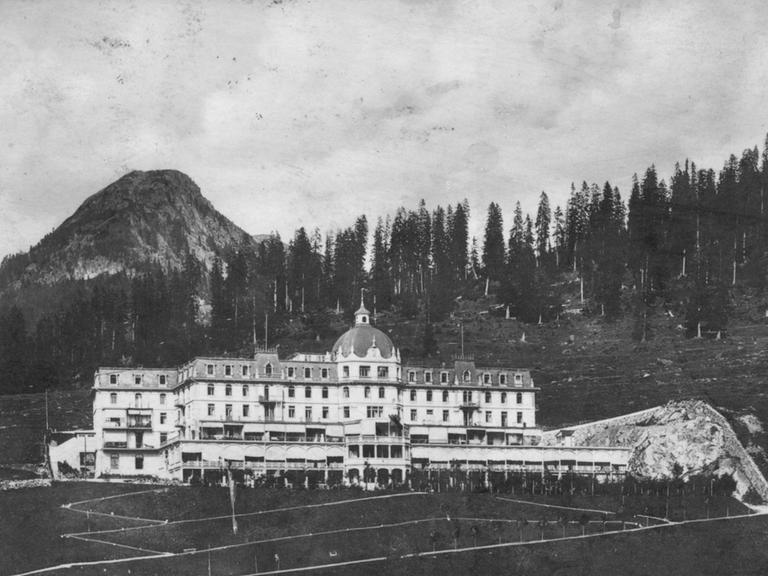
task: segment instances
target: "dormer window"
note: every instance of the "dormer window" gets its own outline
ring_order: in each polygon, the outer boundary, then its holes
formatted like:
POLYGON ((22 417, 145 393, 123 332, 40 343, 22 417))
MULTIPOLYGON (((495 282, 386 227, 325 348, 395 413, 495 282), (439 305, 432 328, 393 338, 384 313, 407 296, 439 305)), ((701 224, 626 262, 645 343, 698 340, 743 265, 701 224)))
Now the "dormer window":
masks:
POLYGON ((265 366, 265 375, 268 377, 272 376, 272 371, 273 371, 271 363, 267 363, 265 366))
POLYGON ((109 383, 112 385, 116 385, 118 382, 118 378, 117 374, 110 374, 109 379, 109 383))
POLYGON ((484 373, 483 376, 483 384, 487 385, 491 383, 491 375, 488 373, 484 373))
POLYGON ((206 374, 209 376, 213 376, 214 374, 214 365, 212 364, 207 364, 206 367, 206 374))
POLYGON ((408 381, 411 382, 415 382, 416 378, 416 374, 415 371, 409 371, 408 374, 408 381))
POLYGON ((304 378, 307 379, 311 378, 311 368, 307 367, 305 367, 304 370, 304 378))
POLYGON ((440 373, 440 383, 443 384, 447 384, 448 382, 448 372, 443 371, 443 372, 440 373))
POLYGON ((516 384, 522 384, 522 375, 518 373, 516 373, 514 377, 515 383, 516 384))
POLYGON ((230 365, 225 365, 225 376, 230 377, 232 376, 232 366, 230 365))
POLYGON ((502 385, 506 385, 507 381, 507 379, 506 374, 500 374, 499 377, 499 384, 502 385))
POLYGON ((424 375, 424 379, 426 383, 431 383, 432 381, 432 373, 428 371, 425 371, 424 375))
POLYGON ((469 370, 465 370, 463 374, 463 381, 466 382, 470 382, 471 380, 471 374, 469 370))

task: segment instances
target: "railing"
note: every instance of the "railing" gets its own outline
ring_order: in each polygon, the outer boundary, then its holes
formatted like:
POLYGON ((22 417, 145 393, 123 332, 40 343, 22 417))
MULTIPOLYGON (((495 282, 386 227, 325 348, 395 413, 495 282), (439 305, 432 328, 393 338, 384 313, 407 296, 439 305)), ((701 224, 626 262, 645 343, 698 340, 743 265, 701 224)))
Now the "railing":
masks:
POLYGON ((109 442, 104 442, 104 447, 107 448, 127 448, 127 442, 115 442, 107 441, 109 442))
POLYGON ((147 421, 131 422, 129 421, 127 424, 127 428, 134 429, 151 429, 151 421, 147 421))
POLYGON ((345 436, 345 438, 347 443, 362 443, 385 444, 398 444, 408 441, 408 436, 387 436, 365 435, 345 436))

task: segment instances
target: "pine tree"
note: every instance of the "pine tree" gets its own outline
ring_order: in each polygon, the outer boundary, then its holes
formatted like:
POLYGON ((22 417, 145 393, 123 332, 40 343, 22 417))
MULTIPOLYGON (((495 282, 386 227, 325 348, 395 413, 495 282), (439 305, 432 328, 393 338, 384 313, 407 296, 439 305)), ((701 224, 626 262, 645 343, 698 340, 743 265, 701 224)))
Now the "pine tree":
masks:
POLYGON ((489 206, 486 224, 483 251, 483 264, 486 277, 491 281, 495 281, 501 279, 504 270, 505 256, 505 252, 503 232, 503 221, 500 207, 495 203, 492 202, 489 206))
POLYGON ((551 218, 552 216, 548 196, 543 190, 540 196, 535 223, 537 266, 547 258, 549 250, 551 218))

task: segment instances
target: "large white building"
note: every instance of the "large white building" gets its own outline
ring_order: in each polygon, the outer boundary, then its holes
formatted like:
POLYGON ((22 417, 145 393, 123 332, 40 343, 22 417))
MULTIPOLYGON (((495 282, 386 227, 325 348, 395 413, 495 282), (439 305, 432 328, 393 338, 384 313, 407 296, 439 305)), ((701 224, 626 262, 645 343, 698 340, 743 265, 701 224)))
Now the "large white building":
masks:
POLYGON ((297 354, 283 361, 274 350, 258 349, 252 358, 198 357, 176 369, 101 368, 95 373, 93 410, 92 455, 82 455, 82 441, 63 442, 50 449, 52 462, 92 462, 95 476, 151 476, 188 481, 196 479, 216 481, 223 468, 243 470, 251 477, 272 476, 288 482, 292 471, 310 471, 320 483, 356 483, 366 475, 384 484, 405 482, 413 468, 473 468, 513 470, 565 470, 610 474, 624 472, 627 450, 540 446, 541 431, 536 422, 536 388, 527 369, 477 367, 471 358, 459 358, 447 367, 402 366, 399 351, 385 333, 371 325, 369 313, 362 304, 355 316, 355 325, 338 339, 330 352, 323 354, 297 354))

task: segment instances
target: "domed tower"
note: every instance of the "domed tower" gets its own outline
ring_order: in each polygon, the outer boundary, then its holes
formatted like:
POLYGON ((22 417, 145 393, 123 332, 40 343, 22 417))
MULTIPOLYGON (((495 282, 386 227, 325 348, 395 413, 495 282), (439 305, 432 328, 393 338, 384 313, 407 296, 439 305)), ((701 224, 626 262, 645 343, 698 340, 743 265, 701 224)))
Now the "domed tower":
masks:
POLYGON ((390 338, 383 332, 370 324, 370 312, 366 309, 361 296, 361 306, 355 313, 355 322, 354 326, 337 339, 332 349, 332 359, 338 363, 338 373, 341 380, 382 380, 392 382, 398 381, 400 377, 400 355, 390 338))

